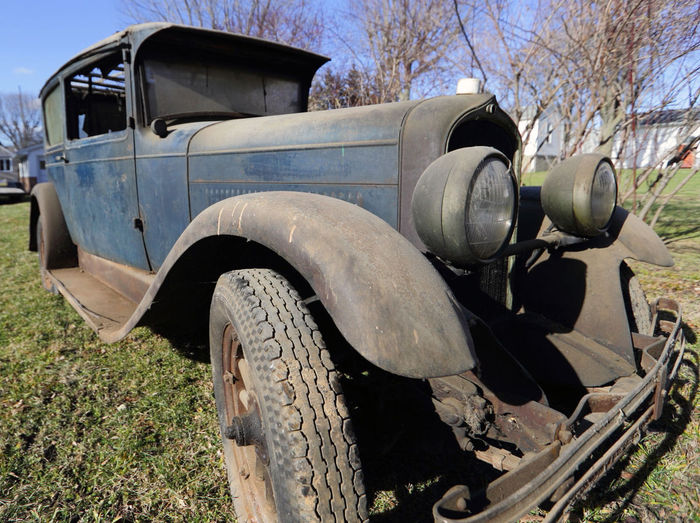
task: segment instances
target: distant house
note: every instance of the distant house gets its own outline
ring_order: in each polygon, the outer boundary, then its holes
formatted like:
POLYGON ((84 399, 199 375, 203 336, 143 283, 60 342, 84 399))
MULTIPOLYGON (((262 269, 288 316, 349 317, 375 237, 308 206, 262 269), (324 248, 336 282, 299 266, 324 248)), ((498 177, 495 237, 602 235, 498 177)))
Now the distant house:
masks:
POLYGON ((43 143, 38 143, 24 148, 17 151, 15 158, 18 164, 20 180, 26 192, 30 192, 32 188, 35 184, 48 181, 46 172, 43 143))
POLYGON ((700 110, 674 109, 656 111, 638 118, 636 123, 635 138, 626 148, 622 164, 623 168, 644 167, 659 165, 674 149, 678 153, 682 152, 682 158, 678 158, 682 167, 700 166, 700 158, 696 146, 697 141, 693 144, 693 139, 700 135, 700 110), (684 147, 688 144, 696 145, 694 147, 684 147))
POLYGON ((541 171, 547 171, 559 159, 563 146, 563 128, 561 124, 561 118, 557 112, 552 109, 547 109, 537 118, 533 121, 536 110, 532 107, 526 109, 518 125, 519 130, 523 136, 523 166, 526 172, 541 171), (532 123, 532 129, 527 137, 525 130, 532 123))
POLYGON ((6 148, 0 145, 0 196, 4 199, 8 198, 15 200, 22 198, 25 194, 24 190, 18 180, 16 165, 13 161, 14 154, 6 148))
POLYGON ((8 174, 13 172, 13 166, 14 168, 13 160, 14 154, 4 147, 5 146, 0 145, 0 173, 8 174))

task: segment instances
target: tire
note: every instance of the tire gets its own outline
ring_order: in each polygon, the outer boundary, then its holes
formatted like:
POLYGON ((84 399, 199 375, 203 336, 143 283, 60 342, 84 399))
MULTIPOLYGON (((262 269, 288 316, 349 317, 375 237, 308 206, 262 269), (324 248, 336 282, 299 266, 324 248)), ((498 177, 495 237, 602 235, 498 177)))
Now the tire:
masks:
POLYGON ((44 232, 41 215, 38 216, 36 224, 36 232, 37 250, 40 276, 42 285, 46 290, 53 294, 58 294, 58 291, 48 274, 47 263, 47 247, 44 235, 44 232))
POLYGON ((629 266, 623 262, 620 269, 621 273, 621 280, 626 309, 631 329, 636 332, 651 336, 653 327, 651 321, 651 310, 643 288, 637 277, 629 266))
POLYGON ((226 273, 219 278, 212 300, 210 314, 210 346, 215 395, 224 449, 225 462, 236 514, 240 521, 363 521, 367 519, 366 499, 358 450, 338 376, 316 324, 298 294, 282 276, 270 270, 250 269, 226 273), (241 429, 240 420, 245 420, 245 430, 241 429))

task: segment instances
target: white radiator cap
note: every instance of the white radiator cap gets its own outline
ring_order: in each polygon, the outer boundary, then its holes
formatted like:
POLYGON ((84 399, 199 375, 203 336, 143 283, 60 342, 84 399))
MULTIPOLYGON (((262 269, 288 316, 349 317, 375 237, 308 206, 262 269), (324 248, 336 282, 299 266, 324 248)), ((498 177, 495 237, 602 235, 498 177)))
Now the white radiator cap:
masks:
POLYGON ((477 94, 481 92, 481 83, 480 79, 476 78, 462 78, 458 80, 456 94, 477 94))

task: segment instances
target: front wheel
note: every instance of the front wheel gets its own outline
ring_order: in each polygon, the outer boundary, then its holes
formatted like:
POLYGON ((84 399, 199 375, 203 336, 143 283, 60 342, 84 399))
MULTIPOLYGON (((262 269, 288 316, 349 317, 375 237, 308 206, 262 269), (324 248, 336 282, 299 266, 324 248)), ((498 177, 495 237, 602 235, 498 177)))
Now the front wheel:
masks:
POLYGON ((225 462, 236 514, 242 521, 361 521, 367 519, 366 500, 357 446, 338 377, 319 330, 307 308, 296 292, 282 276, 270 270, 250 269, 226 273, 219 278, 212 300, 210 315, 210 346, 216 402, 223 442, 225 462))
POLYGON ((628 317, 633 331, 650 336, 653 335, 653 326, 651 322, 651 312, 647 298, 643 288, 638 278, 629 266, 623 262, 621 266, 621 278, 622 282, 623 296, 628 317))

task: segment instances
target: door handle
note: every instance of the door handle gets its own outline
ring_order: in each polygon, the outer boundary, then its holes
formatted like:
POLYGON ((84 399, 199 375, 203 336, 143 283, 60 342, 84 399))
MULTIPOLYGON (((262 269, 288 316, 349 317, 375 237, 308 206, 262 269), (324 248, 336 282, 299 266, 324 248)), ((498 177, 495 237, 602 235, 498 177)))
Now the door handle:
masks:
POLYGON ((61 161, 64 163, 68 163, 68 160, 64 153, 62 153, 60 154, 55 156, 54 159, 57 161, 61 161))

